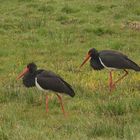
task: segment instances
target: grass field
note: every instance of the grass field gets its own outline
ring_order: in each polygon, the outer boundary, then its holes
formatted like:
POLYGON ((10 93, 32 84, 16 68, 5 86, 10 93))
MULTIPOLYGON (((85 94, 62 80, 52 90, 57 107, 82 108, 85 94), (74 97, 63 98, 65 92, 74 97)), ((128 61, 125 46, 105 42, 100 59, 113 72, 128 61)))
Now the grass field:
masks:
MULTIPOLYGON (((108 70, 98 71, 93 71, 87 63, 79 72, 78 68, 83 60, 88 50, 93 47, 99 50, 106 49, 112 49, 120 51, 128 55, 131 59, 140 64, 140 28, 131 27, 131 23, 137 23, 140 25, 140 0, 52 0, 0 0, 0 78, 0 84, 1 88, 0 93, 0 140, 118 140, 122 139, 129 140, 140 140, 140 74, 133 71, 130 71, 126 79, 121 81, 117 89, 110 94, 108 88, 108 70), (66 119, 61 112, 60 106, 55 95, 50 94, 49 113, 45 113, 45 95, 43 95, 43 104, 39 106, 35 104, 39 99, 41 92, 35 88, 27 89, 23 86, 21 80, 17 81, 15 80, 18 74, 22 71, 26 64, 33 61, 41 68, 51 70, 60 75, 73 86, 76 94, 74 98, 63 96, 63 99, 68 116, 66 119)), ((123 72, 119 71, 114 74, 115 79, 119 77, 123 72)))

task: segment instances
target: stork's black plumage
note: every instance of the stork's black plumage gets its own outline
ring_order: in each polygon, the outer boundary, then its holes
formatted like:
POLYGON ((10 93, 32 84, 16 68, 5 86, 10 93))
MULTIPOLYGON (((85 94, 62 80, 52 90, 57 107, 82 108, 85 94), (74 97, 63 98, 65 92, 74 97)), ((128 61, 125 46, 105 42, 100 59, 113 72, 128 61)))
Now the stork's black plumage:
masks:
POLYGON ((108 50, 104 50, 104 51, 99 52, 99 57, 102 62, 106 67, 118 69, 131 69, 136 71, 140 71, 140 67, 134 62, 131 60, 125 55, 119 52, 115 51, 108 50))
MULTIPOLYGON (((61 97, 56 93, 63 93, 68 95, 72 97, 76 96, 75 95, 74 91, 71 86, 71 85, 67 83, 64 79, 54 73, 50 71, 48 71, 41 69, 37 70, 37 67, 35 63, 31 63, 29 64, 28 64, 26 68, 24 70, 18 77, 17 79, 21 78, 22 76, 23 78, 23 83, 26 87, 30 88, 28 87, 32 87, 36 86, 39 89, 43 91, 45 91, 50 90, 55 92, 59 99, 62 106, 62 109, 65 114, 63 107, 63 103, 62 105, 61 97)), ((46 104, 49 104, 48 103, 48 97, 46 97, 46 104)), ((47 108, 48 105, 47 105, 46 105, 47 108)), ((45 109, 48 110, 48 108, 45 109)))
POLYGON ((70 84, 69 84, 61 78, 61 77, 50 71, 43 71, 36 76, 37 80, 37 82, 42 88, 46 90, 50 90, 61 93, 64 93, 72 97, 74 97, 75 94, 70 84))
POLYGON ((99 52, 95 49, 94 48, 90 49, 85 60, 84 61, 81 65, 80 67, 82 67, 90 57, 90 63, 91 67, 95 70, 101 70, 105 68, 109 69, 110 71, 110 88, 111 90, 113 86, 116 86, 114 85, 128 74, 129 73, 125 70, 127 69, 131 69, 136 71, 140 71, 140 66, 139 66, 134 62, 131 60, 125 55, 117 51, 109 50, 104 50, 99 52), (116 70, 114 69, 122 69, 126 72, 125 73, 121 78, 116 81, 117 82, 112 83, 112 70, 116 70))

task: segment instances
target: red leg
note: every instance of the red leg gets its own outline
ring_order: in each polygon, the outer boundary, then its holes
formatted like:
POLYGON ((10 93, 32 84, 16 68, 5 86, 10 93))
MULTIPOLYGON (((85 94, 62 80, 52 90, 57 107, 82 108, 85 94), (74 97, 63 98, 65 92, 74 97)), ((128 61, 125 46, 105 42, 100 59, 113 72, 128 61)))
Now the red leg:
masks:
POLYGON ((65 117, 66 115, 66 114, 64 110, 64 105, 63 107, 62 99, 60 95, 56 94, 59 100, 62 110, 62 111, 64 115, 65 117))
POLYGON ((46 94, 46 112, 48 112, 48 96, 46 94))
POLYGON ((109 79, 109 83, 110 93, 112 89, 113 80, 112 82, 112 71, 110 71, 109 75, 110 75, 109 79))
POLYGON ((116 84, 126 76, 128 75, 128 70, 127 72, 124 68, 125 74, 116 81, 114 83, 112 86, 116 86, 114 85, 116 84))

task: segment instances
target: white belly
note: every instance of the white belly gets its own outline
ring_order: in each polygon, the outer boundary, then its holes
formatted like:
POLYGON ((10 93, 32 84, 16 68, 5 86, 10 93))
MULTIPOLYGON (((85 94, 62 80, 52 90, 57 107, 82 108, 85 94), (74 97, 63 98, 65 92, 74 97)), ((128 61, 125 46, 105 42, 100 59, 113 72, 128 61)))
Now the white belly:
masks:
POLYGON ((47 91, 43 89, 37 82, 37 78, 35 78, 35 84, 38 89, 42 91, 47 91))
POLYGON ((99 56, 100 63, 107 69, 111 70, 115 70, 116 68, 111 67, 107 67, 102 61, 100 57, 99 56))

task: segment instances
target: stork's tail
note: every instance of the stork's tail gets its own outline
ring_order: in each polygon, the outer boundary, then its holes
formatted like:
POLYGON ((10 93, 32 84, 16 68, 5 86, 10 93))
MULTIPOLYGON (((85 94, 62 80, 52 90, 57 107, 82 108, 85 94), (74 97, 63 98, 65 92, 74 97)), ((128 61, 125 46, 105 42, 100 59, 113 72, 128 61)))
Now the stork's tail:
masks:
POLYGON ((127 59, 129 62, 131 69, 135 70, 136 71, 140 71, 140 66, 131 60, 127 58, 127 59))
POLYGON ((62 79, 61 79, 64 83, 66 86, 65 91, 69 96, 74 97, 75 95, 75 93, 73 89, 72 90, 72 86, 62 79))
POLYGON ((140 68, 139 66, 136 70, 135 68, 135 71, 139 71, 140 73, 140 68))

